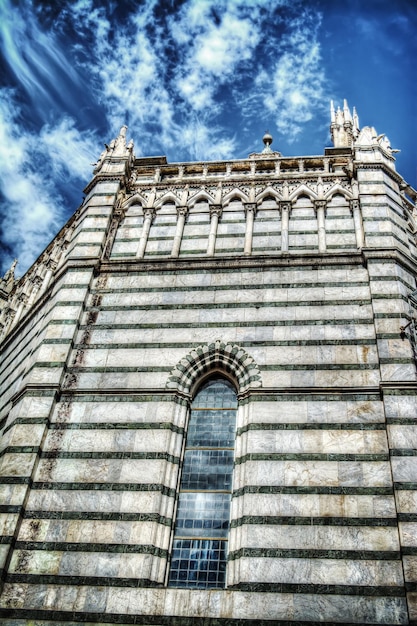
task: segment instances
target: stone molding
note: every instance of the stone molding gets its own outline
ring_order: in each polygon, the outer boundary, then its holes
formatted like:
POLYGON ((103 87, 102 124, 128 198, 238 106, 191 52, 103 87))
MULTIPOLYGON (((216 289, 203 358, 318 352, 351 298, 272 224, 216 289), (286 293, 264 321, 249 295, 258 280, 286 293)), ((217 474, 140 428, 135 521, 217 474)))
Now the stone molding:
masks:
POLYGON ((198 380, 211 373, 219 372, 231 376, 238 386, 238 394, 242 394, 253 388, 258 388, 262 386, 260 371, 254 359, 243 349, 237 345, 223 342, 218 340, 213 343, 202 345, 195 348, 174 367, 168 379, 166 387, 191 397, 194 387, 198 380))

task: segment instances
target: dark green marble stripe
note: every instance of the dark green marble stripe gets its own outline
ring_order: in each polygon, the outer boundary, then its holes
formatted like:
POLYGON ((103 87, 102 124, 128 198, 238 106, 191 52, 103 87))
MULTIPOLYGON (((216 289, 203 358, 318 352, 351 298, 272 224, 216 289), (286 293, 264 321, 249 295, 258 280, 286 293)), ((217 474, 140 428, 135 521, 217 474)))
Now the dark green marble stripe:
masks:
MULTIPOLYGON (((311 272, 315 275, 316 272, 322 270, 349 270, 357 272, 364 275, 364 280, 369 277, 363 266, 362 254, 356 251, 355 253, 349 255, 349 262, 345 262, 343 258, 336 262, 323 265, 323 261, 315 257, 308 264, 304 258, 298 260, 301 262, 296 266, 297 271, 311 272), (352 255, 356 257, 354 260, 351 259, 352 255)), ((162 271, 157 270, 151 274, 156 278, 166 276, 197 275, 201 276, 201 269, 186 266, 162 271)), ((262 274, 273 271, 286 272, 293 272, 296 267, 289 265, 281 265, 281 257, 278 257, 276 267, 245 267, 243 272, 248 273, 262 274)), ((110 268, 106 268, 101 274, 103 276, 109 275, 124 278, 128 275, 130 277, 143 277, 143 270, 139 269, 130 271, 110 268)), ((210 269, 210 274, 231 274, 236 275, 238 268, 214 267, 210 269)), ((203 261, 207 261, 206 254, 203 261)), ((377 262, 383 262, 383 260, 378 259, 377 262)))
POLYGON ((76 300, 70 301, 65 300, 63 301, 56 301, 55 303, 55 307, 59 307, 63 308, 71 306, 81 306, 84 304, 84 300, 76 300))
MULTIPOLYGON (((6 583, 19 583, 37 585, 59 585, 84 586, 132 587, 161 587, 162 585, 148 579, 136 578, 129 578, 105 576, 90 576, 58 575, 52 574, 48 575, 42 574, 30 574, 8 573, 6 579, 6 583)), ((75 614, 71 613, 72 617, 75 614)))
POLYGON ((368 370, 379 369, 379 364, 377 363, 360 363, 338 364, 317 364, 313 363, 299 364, 274 365, 276 364, 268 365, 263 365, 260 369, 263 371, 316 371, 329 370, 333 371, 346 370, 344 371, 353 370, 368 370))
POLYGON ((369 280, 372 287, 372 283, 389 282, 398 283, 402 284, 413 291, 415 287, 400 276, 386 276, 370 275, 369 280))
POLYGON ((415 449, 408 449, 402 448, 404 449, 390 449, 390 456, 395 457, 413 457, 417 456, 417 450, 415 449))
POLYGON ((417 513, 400 513, 402 512, 398 513, 398 520, 399 522, 412 523, 417 522, 417 513))
POLYGON ((248 582, 235 585, 230 585, 227 589, 249 592, 274 593, 291 593, 314 594, 353 596, 376 597, 405 597, 405 589, 401 586, 378 586, 354 585, 307 584, 301 583, 297 584, 285 583, 276 583, 248 582))
POLYGON ((117 553, 128 554, 132 553, 137 554, 148 554, 162 558, 167 558, 168 554, 167 551, 152 545, 140 544, 93 543, 76 543, 72 542, 42 541, 38 542, 34 541, 16 541, 15 546, 15 550, 19 550, 30 551, 35 550, 69 552, 95 552, 116 554, 117 553))
MULTIPOLYGON (((377 300, 398 301, 402 301, 406 303, 408 306, 408 297, 402 294, 397 293, 397 294, 372 293, 371 296, 372 300, 377 300)), ((405 313, 399 316, 401 317, 405 317, 405 313)), ((387 314, 390 318, 393 314, 387 314)))
POLYGON ((11 535, 0 535, 0 544, 5 545, 11 544, 13 540, 13 536, 11 535))
MULTIPOLYGON (((135 329, 139 330, 148 329, 172 329, 179 328, 183 329, 194 328, 234 328, 281 327, 326 326, 342 326, 363 325, 365 326, 374 324, 372 318, 356 318, 354 319, 344 318, 338 319, 324 319, 298 320, 294 319, 288 320, 243 321, 235 322, 182 322, 156 323, 122 324, 102 323, 94 324, 94 330, 116 330, 135 329)), ((86 325, 80 325, 78 330, 84 330, 90 327, 86 325)), ((397 317, 402 318, 409 319, 406 315, 398 314, 397 317)), ((396 337, 399 337, 397 332, 396 337)))
POLYGON ((308 461, 328 461, 332 462, 349 461, 370 462, 375 461, 379 462, 384 461, 388 461, 389 457, 388 453, 376 454, 359 454, 311 453, 251 453, 235 459, 235 464, 238 465, 242 463, 253 461, 297 461, 301 462, 308 461))
POLYGON ((375 313, 374 315, 375 319, 404 319, 411 320, 410 316, 406 313, 399 313, 391 312, 389 313, 375 313))
POLYGON ((238 283, 214 285, 190 285, 168 286, 150 287, 138 285, 137 287, 95 288, 90 290, 90 294, 95 295, 113 294, 134 293, 174 293, 191 292, 244 291, 277 289, 318 288, 329 288, 354 287, 366 286, 369 284, 367 280, 357 281, 324 281, 320 282, 316 280, 309 282, 269 283, 263 283, 260 276, 260 282, 255 284, 249 283, 238 283))
POLYGON ((306 559, 315 558, 319 559, 364 560, 381 560, 385 561, 392 560, 398 560, 402 557, 399 551, 357 550, 330 550, 308 549, 288 549, 266 548, 243 548, 229 553, 228 560, 230 561, 242 558, 271 558, 306 559))
POLYGON ((410 364, 414 366, 415 362, 413 358, 385 358, 381 357, 380 359, 380 363, 381 365, 392 364, 410 364))
MULTIPOLYGON (((0 615, 9 619, 6 626, 23 626, 21 619, 29 619, 31 624, 36 624, 36 626, 59 626, 64 624, 68 626, 76 626, 81 623, 87 623, 87 626, 109 626, 113 624, 119 624, 119 626, 129 626, 133 624, 140 626, 252 626, 256 623, 256 626, 358 626, 358 622, 346 622, 342 623, 331 621, 316 621, 268 619, 247 619, 227 617, 191 617, 156 615, 145 615, 117 613, 106 613, 86 611, 85 612, 48 610, 40 609, 31 610, 23 609, 0 609, 0 615), (16 622, 10 622, 12 618, 16 618, 16 622)), ((384 622, 384 626, 398 626, 398 624, 384 622)), ((409 622, 410 626, 414 626, 414 622, 409 622)), ((373 619, 373 612, 370 618, 373 619)))
MULTIPOLYGON (((1 505, 0 506, 0 514, 18 514, 22 512, 23 508, 22 506, 18 505, 11 505, 3 504, 1 505)), ((0 483, 1 485, 1 481, 0 479, 0 483)))
POLYGON ((89 520, 112 521, 141 522, 151 522, 167 526, 171 526, 173 520, 155 513, 140 513, 118 512, 94 511, 47 511, 27 510, 24 515, 25 519, 65 520, 89 520))
POLYGON ((243 516, 237 519, 232 520, 230 525, 232 529, 247 524, 254 525, 305 526, 324 526, 347 527, 398 527, 397 518, 379 517, 372 518, 368 517, 324 517, 302 516, 243 516))
MULTIPOLYGON (((278 391, 272 390, 268 393, 265 392, 251 396, 251 402, 277 402, 299 400, 307 400, 311 402, 333 402, 337 402, 341 401, 346 402, 366 402, 370 401, 381 402, 381 398, 379 393, 371 392, 352 392, 347 390, 346 393, 334 393, 330 391, 327 393, 317 392, 313 387, 309 393, 282 393, 278 391)), ((349 427, 356 428, 356 423, 344 423, 340 425, 349 429, 349 427)), ((291 428, 290 424, 288 427, 291 428)))
POLYGON ((4 434, 7 432, 16 425, 23 424, 40 424, 47 425, 49 422, 49 418, 34 418, 26 417, 28 418, 21 417, 19 418, 15 418, 4 430, 4 434))
POLYGON ((384 423, 320 423, 316 422, 308 423, 254 423, 248 424, 243 427, 237 429, 236 434, 241 435, 246 432, 252 431, 296 430, 331 430, 354 431, 364 431, 385 430, 386 428, 384 423))
POLYGON ((0 452, 0 458, 7 454, 38 454, 40 450, 40 446, 8 446, 0 452))
POLYGON ((324 486, 320 485, 312 486, 286 486, 280 485, 266 486, 248 485, 232 492, 232 497, 240 497, 246 494, 283 494, 287 495, 291 494, 298 495, 355 495, 378 496, 393 496, 393 487, 389 486, 384 487, 344 486, 324 486))
POLYGON ((172 402, 176 400, 176 396, 164 390, 161 390, 161 394, 141 395, 127 390, 122 394, 111 394, 110 396, 103 394, 96 394, 96 392, 92 392, 91 394, 85 393, 85 390, 77 391, 75 400, 71 391, 65 390, 62 393, 61 398, 63 402, 72 402, 76 403, 81 402, 108 403, 131 403, 136 402, 140 403, 151 402, 172 402))
MULTIPOLYGON (((405 589, 401 586, 336 585, 293 583, 264 583, 260 582, 254 583, 248 583, 228 586, 229 590, 264 593, 288 593, 317 594, 368 597, 405 597, 405 589)), ((162 587, 162 585, 148 579, 132 578, 123 578, 92 576, 73 576, 26 574, 17 574, 7 573, 6 583, 19 583, 37 585, 105 586, 112 587, 132 587, 136 588, 145 587, 162 587)), ((149 624, 152 616, 146 615, 143 624, 149 624)), ((154 624, 161 625, 161 616, 156 616, 154 624)), ((195 618, 188 618, 191 626, 194 622, 195 618)), ((21 609, 16 610, 16 615, 22 614, 21 609)), ((71 619, 75 617, 74 612, 70 612, 71 619)), ((33 619, 34 615, 31 610, 29 617, 33 619)), ((43 613, 51 615, 53 612, 46 611, 43 613)), ((295 626, 296 622, 290 621, 291 626, 295 626)), ((203 625, 207 626, 206 617, 203 625)), ((123 621, 127 616, 122 614, 123 621)), ((97 620, 97 613, 93 614, 97 620)), ((172 622, 176 626, 178 622, 172 622)), ((106 619, 107 614, 103 614, 106 619)), ((253 620, 248 622, 253 624, 253 620)), ((311 626, 312 622, 307 622, 311 626)), ((270 625, 271 621, 267 620, 270 625)))
MULTIPOLYGON (((266 365, 262 366, 261 371, 336 371, 374 370, 379 368, 379 363, 373 363, 339 364, 313 364, 307 363, 303 365, 296 365, 288 363, 284 365, 266 365)), ((84 373, 125 373, 134 372, 138 373, 143 372, 171 372, 173 366, 143 366, 115 367, 104 366, 100 367, 76 367, 68 368, 68 372, 73 374, 84 373)), ((40 367, 48 367, 48 364, 44 364, 40 367)))
POLYGON ((144 452, 122 451, 110 451, 105 452, 101 451, 90 451, 86 452, 74 451, 44 451, 40 454, 42 459, 90 459, 139 460, 162 460, 179 465, 180 458, 169 454, 165 452, 144 452))
POLYGON ((37 490, 56 490, 60 491, 64 490, 73 491, 110 491, 123 492, 127 491, 140 492, 159 492, 163 495, 171 497, 176 497, 176 490, 161 484, 149 483, 120 483, 110 482, 106 483, 88 482, 42 482, 33 482, 32 489, 37 490))
POLYGON ((111 423, 107 422, 79 423, 80 422, 64 423, 59 422, 50 424, 50 430, 168 430, 180 434, 184 434, 184 428, 175 425, 169 422, 165 423, 155 422, 149 422, 145 423, 135 422, 111 423))
MULTIPOLYGON (((95 232, 107 232, 107 228, 105 227, 81 227, 78 231, 78 233, 95 232)), ((97 217, 94 213, 94 216, 90 216, 95 218, 97 217)), ((104 217, 108 218, 108 214, 104 217)))
POLYGON ((405 482, 394 482, 393 485, 395 490, 398 491, 403 491, 401 490, 408 491, 416 491, 417 489, 417 483, 415 482, 408 482, 403 481, 405 482))
POLYGON ((416 397, 417 393, 417 380, 411 389, 406 387, 404 389, 392 387, 388 387, 384 389, 384 395, 399 396, 409 396, 416 397))
MULTIPOLYGON (((83 232, 85 231, 81 227, 73 239, 71 249, 72 251, 79 247, 83 248, 88 247, 96 247, 101 248, 103 242, 102 241, 92 242, 81 242, 77 241, 77 236, 83 232)), ((94 258, 96 255, 96 253, 94 253, 94 258)))
MULTIPOLYGON (((376 339, 371 338, 367 339, 329 339, 307 340, 283 340, 271 341, 267 340, 249 341, 240 341, 238 345, 245 348, 258 347, 289 347, 293 346, 298 347, 321 346, 342 346, 346 345, 351 346, 363 345, 370 346, 376 345, 376 339)), ((141 349, 170 348, 183 348, 188 349, 196 342, 136 342, 114 343, 110 342, 104 343, 74 344, 75 349, 80 348, 84 350, 109 349, 128 349, 137 350, 141 349)))
MULTIPOLYGON (((153 309, 160 310, 171 310, 216 309, 225 309, 268 308, 284 308, 295 307, 326 306, 348 306, 355 305, 362 306, 371 304, 371 298, 360 298, 356 299, 348 296, 342 300, 320 300, 270 301, 266 302, 250 301, 242 303, 237 302, 219 303, 191 303, 183 304, 179 303, 163 304, 120 305, 94 307, 88 306, 84 309, 88 312, 97 310, 104 311, 135 311, 144 310, 148 311, 153 309)), ((400 298, 400 296, 395 296, 394 300, 400 298)), ((403 297, 404 301, 407 298, 403 297)))
MULTIPOLYGON (((67 372, 75 374, 82 373, 102 373, 145 372, 171 372, 173 366, 145 366, 141 367, 137 366, 131 366, 129 367, 72 367, 67 369, 67 372)), ((47 367, 47 364, 44 366, 47 367)))
POLYGON ((74 343, 72 338, 61 338, 59 339, 44 339, 41 343, 41 345, 66 345, 74 343))
POLYGON ((4 475, 0 477, 0 485, 3 484, 12 484, 27 485, 32 483, 31 477, 27 476, 12 476, 4 475))

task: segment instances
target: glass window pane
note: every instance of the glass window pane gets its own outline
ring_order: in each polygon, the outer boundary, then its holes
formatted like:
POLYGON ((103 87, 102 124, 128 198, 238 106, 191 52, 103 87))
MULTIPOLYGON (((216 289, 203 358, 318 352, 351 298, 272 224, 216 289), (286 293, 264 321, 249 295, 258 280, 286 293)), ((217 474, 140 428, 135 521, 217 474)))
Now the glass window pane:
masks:
POLYGON ((226 409, 204 410, 198 409, 191 412, 190 420, 187 438, 187 446, 212 447, 233 447, 235 435, 235 409, 226 409))
POLYGON ((189 421, 181 480, 170 572, 169 584, 178 587, 211 588, 224 587, 227 555, 227 541, 219 539, 227 537, 229 526, 232 479, 234 456, 235 423, 237 403, 236 393, 232 385, 226 379, 210 379, 200 389, 193 402, 189 421))
POLYGON ((177 587, 200 588, 218 588, 224 587, 225 582, 226 562, 226 541, 211 540, 194 540, 190 541, 178 540, 174 540, 172 554, 172 558, 169 583, 173 586, 177 587))
POLYGON ((230 507, 230 494, 214 493, 209 492, 205 493, 192 493, 182 492, 180 495, 177 514, 176 531, 176 537, 227 537, 229 525, 230 507))
POLYGON ((192 404, 192 408, 237 408, 237 402, 236 393, 231 383, 224 379, 217 379, 213 380, 210 380, 201 387, 192 404))
POLYGON ((233 463, 233 450, 199 449, 187 450, 185 454, 182 477, 181 489, 204 490, 230 490, 231 486, 233 463))

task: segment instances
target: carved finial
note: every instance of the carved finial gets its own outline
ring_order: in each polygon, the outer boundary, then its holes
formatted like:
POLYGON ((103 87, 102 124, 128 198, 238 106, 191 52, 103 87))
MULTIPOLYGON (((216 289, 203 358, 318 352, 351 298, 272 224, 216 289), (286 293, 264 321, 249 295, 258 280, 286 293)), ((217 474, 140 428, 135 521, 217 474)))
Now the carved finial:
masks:
POLYGON ((353 128, 356 134, 359 134, 359 120, 357 112, 355 107, 353 107, 353 128))
POLYGON ((344 122, 346 123, 352 121, 352 119, 349 107, 348 106, 347 101, 348 100, 344 99, 343 111, 344 117, 344 122))
POLYGON ((332 140, 335 147, 352 147, 355 140, 359 134, 359 122, 355 107, 353 110, 353 119, 346 99, 343 100, 343 110, 338 107, 335 113, 333 100, 331 101, 330 108, 330 115, 331 119, 330 130, 332 140))
POLYGON ((263 142, 265 146, 262 152, 263 154, 268 153, 272 153, 272 151, 270 147, 273 141, 273 137, 271 135, 268 131, 266 131, 263 137, 263 142))
POLYGON ((11 265, 11 266, 2 279, 0 279, 0 288, 4 291, 9 292, 11 291, 16 280, 14 273, 18 260, 15 258, 11 265))
POLYGON ((331 121, 333 124, 336 120, 335 113, 334 103, 332 99, 330 102, 330 111, 331 121))
POLYGON ((273 141, 273 138, 269 131, 266 131, 262 139, 264 144, 264 148, 263 148, 262 152, 256 153, 252 153, 248 156, 251 158, 260 158, 267 157, 270 155, 281 157, 281 153, 272 150, 271 145, 273 141))

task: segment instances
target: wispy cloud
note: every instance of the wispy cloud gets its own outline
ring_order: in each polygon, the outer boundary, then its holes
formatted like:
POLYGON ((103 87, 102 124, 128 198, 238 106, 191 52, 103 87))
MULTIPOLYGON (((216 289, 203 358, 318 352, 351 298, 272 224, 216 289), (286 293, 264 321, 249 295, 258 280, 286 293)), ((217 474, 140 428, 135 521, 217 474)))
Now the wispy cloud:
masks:
POLYGON ((51 31, 45 32, 41 27, 31 2, 25 2, 19 3, 19 8, 13 6, 9 0, 0 0, 0 46, 2 55, 20 87, 24 90, 31 101, 32 106, 41 120, 46 121, 53 117, 55 108, 64 106, 69 107, 73 104, 73 86, 80 86, 80 78, 65 53, 65 48, 58 40, 55 34, 51 31))
POLYGON ((0 162, 1 220, 2 242, 4 249, 2 261, 2 272, 7 269, 15 256, 19 258, 18 270, 24 271, 29 267, 65 221, 64 217, 68 209, 62 196, 57 190, 59 177, 69 183, 75 178, 83 176, 88 172, 91 158, 98 150, 92 136, 82 137, 70 119, 63 119, 56 127, 44 126, 38 134, 24 129, 18 106, 12 91, 3 88, 0 92, 0 162))
POLYGON ((326 100, 318 34, 320 20, 316 10, 303 8, 303 0, 185 0, 175 4, 175 10, 162 0, 145 0, 139 3, 101 3, 96 0, 67 1, 46 20, 30 0, 12 6, 10 0, 0 0, 1 48, 17 89, 12 98, 10 91, 2 91, 0 121, 2 137, 0 190, 4 198, 3 238, 6 248, 19 255, 22 267, 27 267, 75 207, 66 207, 67 190, 61 184, 63 180, 74 181, 90 172, 89 163, 97 159, 96 135, 106 141, 116 134, 123 123, 129 124, 137 155, 164 153, 172 160, 231 158, 242 152, 249 141, 237 130, 257 123, 260 116, 272 131, 274 125, 291 140, 297 137, 303 126, 326 100), (37 119, 25 120, 16 109, 18 101, 26 106, 29 99, 37 119))

